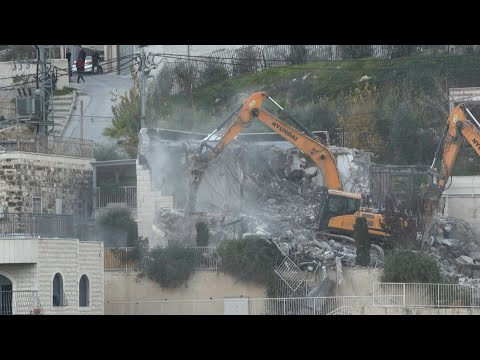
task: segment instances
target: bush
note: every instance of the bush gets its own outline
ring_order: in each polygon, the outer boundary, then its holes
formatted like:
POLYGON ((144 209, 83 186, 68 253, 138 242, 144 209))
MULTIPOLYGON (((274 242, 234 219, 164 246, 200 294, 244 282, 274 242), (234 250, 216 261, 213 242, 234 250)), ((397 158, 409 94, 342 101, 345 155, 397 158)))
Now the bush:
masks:
MULTIPOLYGON (((229 78, 228 70, 223 65, 212 62, 206 65, 200 77, 200 81, 202 86, 206 86, 211 84, 220 82, 229 78)), ((216 61, 213 58, 212 61, 216 61)))
POLYGON ((370 45, 339 45, 343 60, 351 59, 355 59, 371 57, 373 52, 372 46, 370 45))
POLYGON ((131 213, 128 209, 119 207, 120 208, 113 208, 100 215, 97 221, 101 224, 106 225, 110 225, 118 227, 123 229, 127 231, 127 241, 129 246, 132 246, 138 237, 138 226, 131 213))
POLYGON ((411 283, 441 283, 442 279, 439 266, 436 260, 427 254, 422 252, 404 251, 395 251, 385 255, 384 272, 381 281, 386 282, 411 283))
POLYGON ((288 57, 287 58, 288 63, 292 65, 303 64, 307 63, 308 59, 308 50, 305 45, 290 45, 290 53, 288 57))
POLYGON ((274 270, 279 263, 283 258, 280 252, 274 244, 259 236, 253 235, 248 235, 239 240, 232 240, 223 242, 217 249, 219 255, 221 259, 221 270, 243 281, 251 281, 266 285, 270 283, 275 276, 274 270))
POLYGON ((234 77, 243 75, 252 74, 256 72, 258 68, 258 62, 261 57, 260 51, 252 47, 246 47, 237 50, 235 54, 235 58, 232 62, 233 72, 234 77))
POLYGON ((177 246, 168 246, 164 248, 157 247, 150 251, 149 255, 145 263, 144 270, 145 274, 152 280, 157 282, 160 286, 170 288, 178 287, 187 281, 195 267, 199 265, 202 259, 202 255, 194 250, 177 246))
POLYGON ((93 152, 95 160, 97 161, 120 160, 129 158, 127 154, 120 150, 119 150, 117 146, 113 144, 96 144, 93 152))

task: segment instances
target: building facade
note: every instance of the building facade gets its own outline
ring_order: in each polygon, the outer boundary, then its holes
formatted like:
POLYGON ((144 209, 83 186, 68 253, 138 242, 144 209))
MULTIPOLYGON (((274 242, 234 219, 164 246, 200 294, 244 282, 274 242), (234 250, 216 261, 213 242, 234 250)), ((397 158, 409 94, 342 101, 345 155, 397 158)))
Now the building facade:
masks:
POLYGON ((0 314, 4 315, 27 314, 63 314, 74 315, 78 314, 103 315, 104 311, 104 258, 103 243, 94 241, 81 241, 73 239, 0 238, 0 314))

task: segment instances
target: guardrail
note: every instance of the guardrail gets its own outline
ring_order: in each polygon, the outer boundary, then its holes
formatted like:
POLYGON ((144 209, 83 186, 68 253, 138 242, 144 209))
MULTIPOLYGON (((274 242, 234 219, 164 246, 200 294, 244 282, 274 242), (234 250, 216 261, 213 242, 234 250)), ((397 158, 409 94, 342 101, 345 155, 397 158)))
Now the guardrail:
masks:
POLYGON ((68 215, 54 215, 44 214, 22 213, 2 213, 0 216, 0 238, 16 238, 21 237, 34 238, 38 237, 49 238, 77 238, 80 240, 95 240, 95 219, 76 217, 68 215))
POLYGON ((400 306, 407 307, 433 307, 437 308, 444 307, 456 307, 458 308, 467 307, 471 308, 480 307, 480 288, 466 285, 454 284, 440 284, 418 283, 374 283, 373 290, 373 297, 376 298, 384 296, 391 296, 400 297, 402 301, 400 306))
POLYGON ((120 186, 113 189, 109 190, 98 187, 95 188, 96 192, 96 208, 106 208, 116 204, 122 204, 130 208, 137 208, 137 186, 120 186))
POLYGON ((198 269, 206 269, 217 270, 218 268, 219 262, 219 258, 216 252, 216 247, 212 246, 204 246, 202 247, 196 246, 194 247, 189 247, 189 249, 196 251, 202 255, 202 260, 200 264, 197 268, 198 269))
POLYGON ((83 158, 93 159, 93 154, 94 142, 91 140, 84 140, 75 138, 53 137, 43 138, 39 137, 29 141, 17 139, 0 141, 0 145, 8 152, 15 151, 47 154, 67 156, 83 158))
POLYGON ((39 315, 43 313, 43 310, 41 306, 37 291, 23 290, 25 291, 0 291, 0 315, 39 315))
MULTIPOLYGON (((350 297, 313 297, 291 298, 265 298, 239 299, 242 301, 247 301, 248 305, 245 309, 245 314, 252 315, 334 315, 338 314, 340 308, 346 308, 372 306, 400 306, 401 302, 400 297, 392 296, 380 297, 374 300, 372 296, 352 296, 350 297)), ((105 314, 126 315, 201 315, 205 314, 216 315, 221 315, 225 313, 225 301, 235 301, 235 299, 214 299, 210 300, 177 300, 155 301, 113 302, 106 301, 105 306, 105 314)))
POLYGON ((137 266, 137 261, 136 254, 134 254, 135 249, 132 247, 125 247, 121 248, 104 248, 104 271, 124 271, 127 273, 131 270, 136 270, 137 266))

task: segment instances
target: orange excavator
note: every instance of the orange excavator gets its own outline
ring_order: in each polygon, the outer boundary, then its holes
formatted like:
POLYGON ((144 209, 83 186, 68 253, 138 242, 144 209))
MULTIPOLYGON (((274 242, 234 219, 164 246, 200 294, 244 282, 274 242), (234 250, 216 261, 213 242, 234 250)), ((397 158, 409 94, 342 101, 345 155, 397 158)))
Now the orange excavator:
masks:
POLYGON ((441 196, 447 185, 449 179, 458 153, 465 139, 468 141, 471 146, 475 149, 476 153, 480 156, 480 124, 475 118, 471 112, 466 108, 463 103, 454 107, 450 114, 441 140, 436 152, 430 170, 438 177, 437 184, 431 185, 428 191, 428 198, 432 201, 437 201, 441 196), (443 156, 439 173, 434 172, 435 165, 443 146, 443 156), (467 112, 474 122, 474 124, 467 119, 467 112))
MULTIPOLYGON (((226 146, 245 128, 249 126, 254 119, 258 120, 288 141, 312 159, 323 178, 324 190, 321 195, 318 210, 318 219, 319 229, 334 235, 351 235, 357 216, 366 217, 370 235, 375 238, 383 239, 389 236, 381 227, 383 216, 380 214, 361 210, 361 195, 344 191, 341 181, 335 158, 325 144, 312 133, 292 117, 276 102, 265 92, 256 92, 250 96, 216 129, 202 142, 198 153, 190 157, 191 182, 189 188, 198 189, 203 170, 208 162, 218 157, 226 146), (261 108, 262 104, 266 99, 270 100, 286 114, 288 118, 298 126, 302 131, 296 129, 261 108), (230 121, 233 121, 214 147, 207 142, 212 136, 230 121), (207 147, 211 150, 202 153, 203 147, 207 147)), ((186 207, 194 205, 192 198, 196 191, 190 191, 186 207)))

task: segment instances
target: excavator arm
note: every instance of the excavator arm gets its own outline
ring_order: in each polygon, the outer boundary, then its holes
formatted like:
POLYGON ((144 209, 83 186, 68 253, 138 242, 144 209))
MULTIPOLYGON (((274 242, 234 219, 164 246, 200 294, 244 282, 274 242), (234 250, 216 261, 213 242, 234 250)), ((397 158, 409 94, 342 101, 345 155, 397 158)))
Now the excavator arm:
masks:
POLYGON ((256 118, 275 132, 288 141, 311 158, 318 168, 324 179, 324 183, 327 188, 334 190, 342 190, 342 185, 334 156, 328 149, 328 148, 310 136, 285 123, 276 117, 261 108, 263 101, 267 98, 271 99, 266 92, 258 92, 253 94, 245 100, 242 108, 234 120, 215 147, 210 147, 212 151, 208 155, 210 160, 216 158, 223 150, 242 130, 250 125, 254 118, 256 118))
POLYGON ((480 157, 480 130, 472 123, 468 121, 465 110, 467 110, 463 104, 460 104, 453 109, 448 119, 448 121, 444 136, 444 143, 442 164, 439 175, 438 184, 439 188, 443 191, 445 188, 452 171, 458 152, 462 144, 464 138, 467 140, 480 157))

